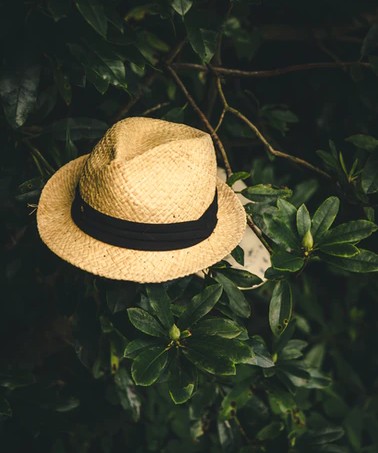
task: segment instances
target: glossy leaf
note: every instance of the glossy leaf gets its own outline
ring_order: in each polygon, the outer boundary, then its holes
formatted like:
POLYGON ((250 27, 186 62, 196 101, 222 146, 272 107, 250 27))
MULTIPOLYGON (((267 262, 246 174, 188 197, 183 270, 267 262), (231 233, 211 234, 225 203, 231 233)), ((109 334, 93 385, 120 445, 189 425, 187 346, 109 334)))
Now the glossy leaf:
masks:
POLYGON ((341 244, 320 245, 319 249, 320 251, 329 255, 341 257, 352 257, 358 254, 359 253, 359 249, 355 246, 351 244, 347 243, 343 243, 341 244))
POLYGON ((145 386, 151 385, 156 382, 166 365, 168 357, 168 351, 163 347, 153 347, 140 353, 133 361, 131 371, 134 382, 138 385, 145 386))
POLYGON ((37 92, 40 76, 40 68, 37 64, 23 69, 9 69, 0 71, 0 96, 6 118, 12 128, 17 129, 23 125, 34 108, 37 98, 37 92))
POLYGON ((253 397, 253 393, 248 382, 243 382, 238 384, 228 392, 226 396, 222 399, 221 409, 219 413, 219 420, 227 420, 232 419, 238 409, 241 408, 247 404, 249 400, 253 397))
POLYGON ((130 321, 134 326, 136 328, 146 334, 151 336, 160 337, 166 335, 166 333, 158 321, 150 314, 146 311, 140 308, 129 308, 127 311, 130 321))
POLYGON ((171 302, 167 293, 164 287, 160 284, 154 285, 150 284, 146 286, 146 290, 150 305, 154 312, 156 316, 164 327, 168 330, 171 328, 174 323, 174 321, 170 306, 171 302))
POLYGON ((188 39, 191 46, 194 51, 199 57, 204 64, 208 64, 214 55, 216 48, 217 33, 215 31, 206 29, 200 27, 196 21, 196 16, 187 19, 190 14, 186 18, 185 22, 186 26, 188 39))
POLYGON ((258 184, 260 185, 252 186, 248 187, 242 191, 242 195, 247 198, 255 202, 268 203, 275 202, 279 198, 288 198, 292 195, 292 191, 287 188, 275 188, 270 185, 258 184))
POLYGON ((234 248, 231 253, 232 257, 234 258, 237 263, 243 266, 244 264, 244 250, 239 246, 238 246, 234 248))
POLYGON ((303 267, 304 263, 304 259, 284 251, 280 251, 272 254, 271 258, 272 266, 276 269, 283 271, 294 272, 299 271, 303 267))
POLYGON ((213 308, 220 298, 223 290, 222 285, 216 284, 207 287, 200 293, 193 297, 193 298, 188 304, 186 309, 179 318, 177 323, 180 329, 182 330, 189 327, 194 324, 198 321, 204 316, 213 308))
POLYGON ((253 352, 250 346, 246 343, 236 339, 230 339, 214 336, 209 336, 204 342, 202 338, 196 338, 193 336, 188 342, 188 347, 197 351, 201 351, 209 355, 213 354, 230 360, 235 363, 249 363, 249 361, 253 356, 253 352))
POLYGON ((131 359, 133 359, 142 352, 154 346, 158 345, 157 341, 152 339, 146 338, 138 338, 128 343, 124 351, 124 357, 131 359))
POLYGON ((88 24, 98 33, 104 38, 106 38, 108 25, 103 5, 99 0, 75 0, 76 5, 79 11, 88 24))
POLYGON ((279 436, 284 429, 284 425, 282 422, 274 421, 257 432, 256 437, 259 441, 272 440, 279 436))
POLYGON ((242 291, 236 286, 234 282, 221 273, 218 272, 213 278, 219 283, 224 290, 227 295, 229 301, 230 307, 234 313, 241 317, 248 318, 251 314, 251 310, 249 302, 246 299, 242 291))
POLYGON ((370 194, 378 192, 378 155, 374 154, 368 158, 362 172, 361 179, 361 185, 363 190, 366 194, 370 194))
POLYGON ((272 332, 277 336, 282 334, 288 325, 291 317, 292 307, 292 297, 290 285, 287 281, 279 281, 275 285, 269 307, 269 322, 272 332))
POLYGON ((71 118, 69 117, 64 119, 56 121, 49 126, 47 130, 55 139, 65 141, 67 137, 67 130, 69 130, 71 140, 90 139, 98 138, 102 136, 108 128, 108 125, 104 122, 93 118, 77 117, 71 118))
POLYGON ((299 208, 297 212, 296 221, 297 229, 299 236, 303 238, 303 237, 311 228, 311 218, 309 213, 305 205, 303 203, 299 208))
POLYGON ((316 244, 322 236, 327 232, 333 223, 337 215, 339 208, 340 200, 336 197, 333 196, 326 199, 319 207, 316 211, 312 219, 312 223, 311 232, 314 238, 316 244))
POLYGON ((244 329, 234 321, 224 318, 218 318, 214 317, 199 321, 195 326, 192 331, 195 338, 198 335, 205 336, 221 336, 219 337, 230 339, 238 337, 243 331, 244 329))
POLYGON ((250 177, 250 173, 242 171, 243 172, 237 172, 232 174, 227 180, 227 183, 231 188, 237 181, 246 179, 250 177))
POLYGON ((321 245, 330 244, 342 243, 357 242, 369 236, 378 229, 377 225, 372 222, 365 220, 355 220, 357 221, 352 221, 339 225, 328 232, 324 235, 321 241, 321 245))
POLYGON ((189 11, 192 6, 193 3, 192 0, 173 0, 172 3, 172 7, 179 15, 184 16, 189 11))
POLYGON ((176 360, 171 368, 171 377, 168 383, 169 391, 171 398, 175 404, 182 404, 188 401, 192 397, 195 386, 194 378, 185 370, 180 360, 176 360))
POLYGON ((253 286, 258 285, 262 283, 262 279, 246 270, 240 269, 231 268, 227 268, 219 271, 218 272, 222 273, 239 287, 244 288, 250 288, 253 286))
POLYGON ((257 366, 263 368, 270 368, 275 366, 275 364, 270 353, 269 352, 265 343, 263 339, 257 335, 253 335, 248 343, 251 345, 254 355, 249 362, 249 364, 257 366))
POLYGON ((321 258, 328 263, 341 268, 348 271, 353 272, 361 273, 376 272, 378 271, 378 255, 372 251, 361 249, 359 249, 359 253, 354 256, 348 258, 344 258, 335 256, 325 255, 327 254, 321 255, 321 258))
POLYGON ((280 217, 269 215, 264 215, 264 220, 266 227, 268 236, 276 243, 280 245, 286 249, 296 250, 300 249, 299 245, 299 241, 297 237, 293 232, 289 225, 279 218, 280 217))
POLYGON ((378 147, 378 139, 375 138, 371 136, 363 134, 356 134, 345 139, 345 141, 349 142, 356 146, 358 148, 368 151, 375 151, 378 147))
POLYGON ((234 363, 230 360, 226 358, 215 355, 213 350, 212 352, 207 349, 203 350, 203 348, 196 349, 192 348, 186 348, 182 350, 185 356, 185 357, 199 369, 208 373, 216 375, 235 375, 236 371, 234 363))

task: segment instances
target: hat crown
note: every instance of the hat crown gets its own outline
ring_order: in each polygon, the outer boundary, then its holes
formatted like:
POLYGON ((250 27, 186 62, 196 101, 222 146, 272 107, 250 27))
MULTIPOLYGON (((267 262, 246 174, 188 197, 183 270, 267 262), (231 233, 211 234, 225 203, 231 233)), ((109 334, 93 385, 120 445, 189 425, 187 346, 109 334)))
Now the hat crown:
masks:
POLYGON ((79 181, 81 194, 84 200, 95 209, 112 217, 142 223, 172 223, 196 220, 204 213, 213 200, 216 186, 216 162, 214 148, 210 135, 186 125, 148 118, 135 117, 120 121, 107 131, 88 157, 79 181))

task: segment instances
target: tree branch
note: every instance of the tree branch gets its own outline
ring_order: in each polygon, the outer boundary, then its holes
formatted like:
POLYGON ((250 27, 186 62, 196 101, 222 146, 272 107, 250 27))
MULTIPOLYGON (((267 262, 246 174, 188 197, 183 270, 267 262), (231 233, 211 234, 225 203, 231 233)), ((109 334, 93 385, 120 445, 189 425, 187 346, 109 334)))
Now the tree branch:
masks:
POLYGON ((361 67, 371 68, 371 64, 366 62, 354 61, 350 62, 329 62, 309 63, 293 65, 281 68, 278 68, 270 70, 264 70, 248 71, 222 67, 218 66, 206 66, 198 64, 186 63, 173 63, 171 66, 178 70, 183 69, 190 69, 205 72, 211 71, 219 75, 248 78, 265 78, 274 77, 294 72, 318 69, 326 69, 345 68, 357 65, 361 67))
POLYGON ((194 99, 188 91, 184 84, 177 74, 175 70, 168 64, 166 68, 169 73, 183 93, 186 98, 193 109, 197 114, 214 141, 218 149, 221 154, 222 158, 225 168, 227 177, 231 177, 232 171, 228 158, 227 154, 223 145, 219 137, 207 118, 197 104, 194 99))
MULTIPOLYGON (((146 88, 149 88, 154 82, 159 74, 158 70, 154 67, 155 71, 142 81, 139 86, 134 96, 129 100, 127 104, 120 109, 112 119, 113 122, 118 121, 126 116, 133 106, 142 98, 145 93, 146 88)), ((186 42, 186 40, 183 40, 175 46, 165 59, 158 66, 172 63, 175 58, 179 54, 186 42)))
POLYGON ((284 158, 296 164, 304 167, 312 171, 329 180, 332 179, 330 175, 319 168, 304 160, 295 156, 290 155, 278 150, 274 149, 257 127, 245 116, 241 112, 234 108, 229 105, 225 97, 221 84, 221 80, 217 77, 217 83, 218 91, 224 107, 224 109, 240 119, 242 121, 252 130, 257 137, 263 144, 266 148, 269 153, 274 156, 284 158))

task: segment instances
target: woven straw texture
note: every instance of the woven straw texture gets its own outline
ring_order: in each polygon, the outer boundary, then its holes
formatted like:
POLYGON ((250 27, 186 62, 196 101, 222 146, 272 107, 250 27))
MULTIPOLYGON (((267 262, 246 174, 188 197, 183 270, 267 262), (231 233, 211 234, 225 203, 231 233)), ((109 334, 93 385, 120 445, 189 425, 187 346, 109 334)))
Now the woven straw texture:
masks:
POLYGON ((188 126, 155 119, 133 117, 119 122, 109 129, 90 154, 75 159, 58 170, 47 183, 42 192, 37 211, 37 222, 40 236, 49 248, 61 258, 78 267, 94 274, 113 279, 143 282, 162 282, 188 275, 208 267, 225 257, 242 239, 246 222, 244 209, 233 191, 216 176, 216 163, 213 145, 209 135, 201 131, 188 126), (173 223, 198 219, 212 202, 216 186, 218 191, 218 223, 210 237, 194 246, 179 250, 165 251, 140 251, 113 246, 95 239, 81 231, 72 220, 70 212, 77 184, 85 201, 99 211, 111 216, 136 222, 153 223, 173 223))

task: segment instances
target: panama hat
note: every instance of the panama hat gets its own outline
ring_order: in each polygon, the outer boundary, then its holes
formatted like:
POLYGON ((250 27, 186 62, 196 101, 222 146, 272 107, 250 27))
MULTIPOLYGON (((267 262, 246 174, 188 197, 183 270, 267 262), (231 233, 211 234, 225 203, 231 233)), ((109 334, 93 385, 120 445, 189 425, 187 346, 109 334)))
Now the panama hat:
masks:
POLYGON ((66 261, 88 272, 112 279, 145 282, 163 282, 195 273, 219 261, 233 250, 243 237, 246 225, 246 217, 244 209, 233 190, 217 177, 216 157, 210 134, 185 125, 150 118, 132 117, 119 122, 109 129, 90 154, 79 157, 60 168, 48 181, 42 191, 37 210, 37 224, 39 233, 43 241, 54 253, 66 261))

